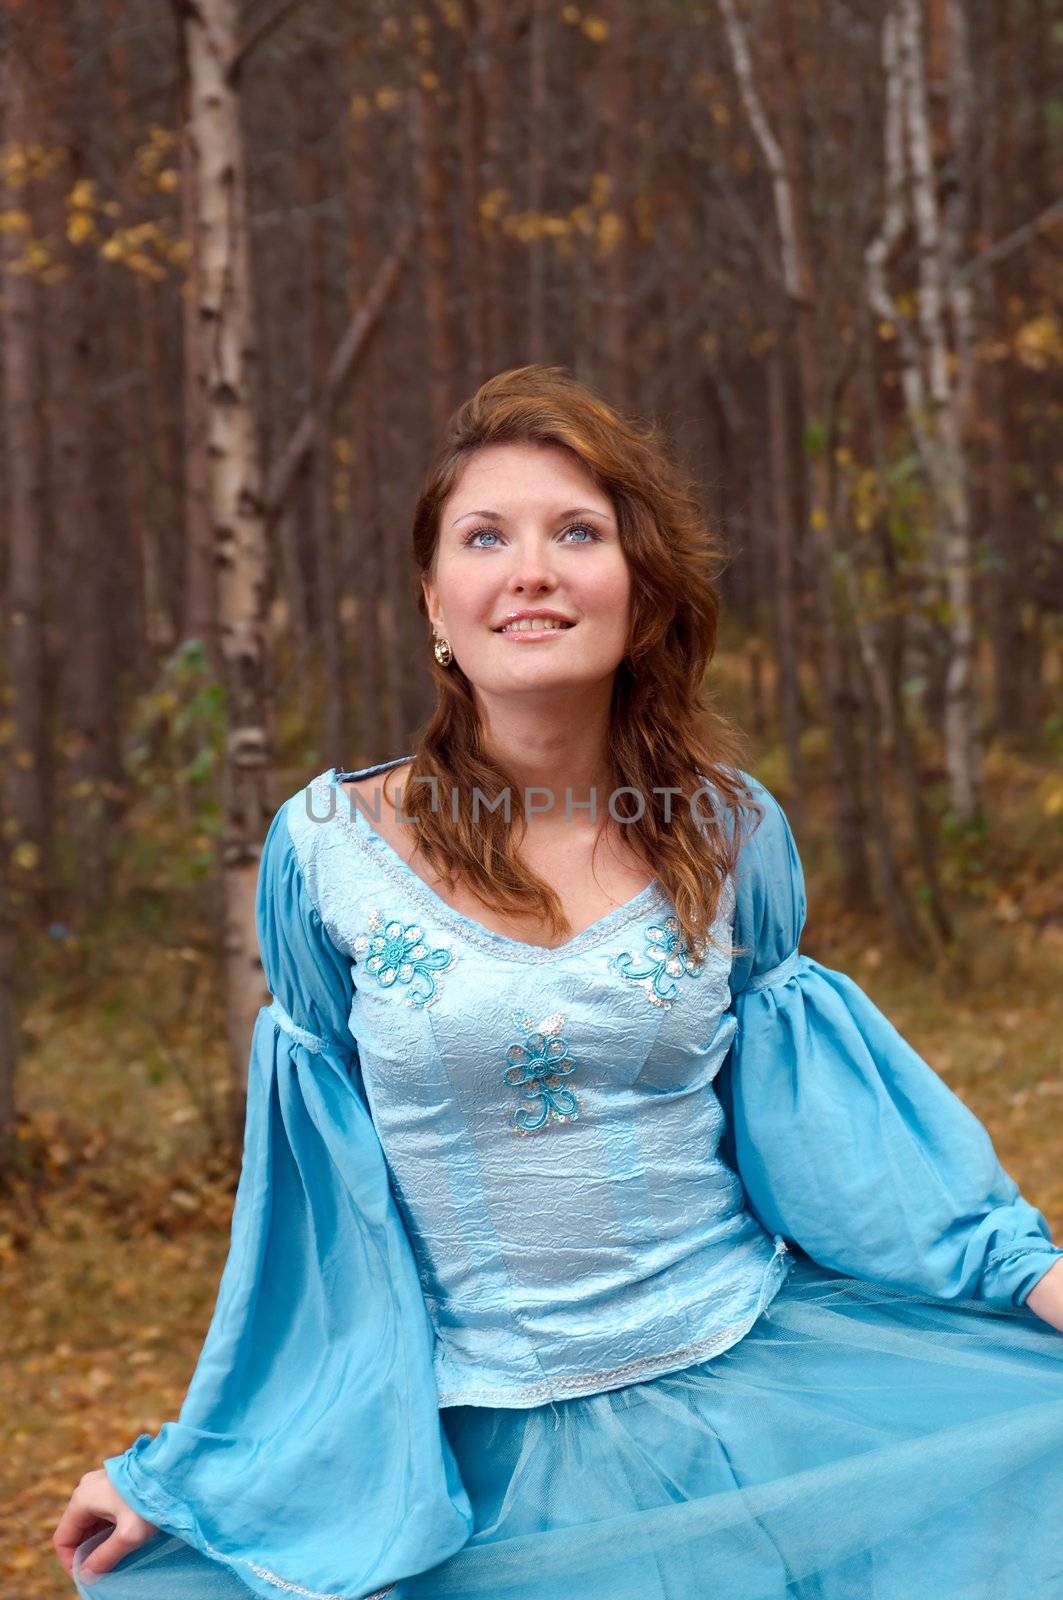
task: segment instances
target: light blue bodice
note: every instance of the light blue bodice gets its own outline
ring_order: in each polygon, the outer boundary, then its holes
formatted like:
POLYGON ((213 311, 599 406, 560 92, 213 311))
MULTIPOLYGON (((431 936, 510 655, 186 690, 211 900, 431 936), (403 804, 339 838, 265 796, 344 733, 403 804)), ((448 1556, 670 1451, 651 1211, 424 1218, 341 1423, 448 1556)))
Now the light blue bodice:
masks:
POLYGON ((728 981, 735 896, 728 879, 710 942, 691 952, 681 938, 672 907, 656 882, 555 950, 534 946, 492 931, 449 907, 395 851, 361 810, 330 769, 291 802, 289 826, 310 893, 332 940, 352 960, 354 987, 349 1029, 357 1042, 364 1088, 413 1249, 436 1336, 434 1357, 440 1404, 525 1405, 615 1387, 705 1358, 741 1338, 781 1285, 789 1262, 782 1237, 769 1235, 745 1206, 741 1182, 717 1154, 724 1118, 712 1085, 736 1029, 728 981))

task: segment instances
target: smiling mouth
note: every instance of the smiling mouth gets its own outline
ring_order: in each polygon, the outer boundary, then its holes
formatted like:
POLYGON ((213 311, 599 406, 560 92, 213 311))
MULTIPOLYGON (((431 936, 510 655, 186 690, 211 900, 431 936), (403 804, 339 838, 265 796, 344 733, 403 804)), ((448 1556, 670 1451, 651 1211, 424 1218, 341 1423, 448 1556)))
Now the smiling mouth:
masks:
POLYGON ((491 631, 501 634, 532 633, 558 632, 568 630, 575 626, 573 622, 537 619, 531 621, 525 620, 502 626, 491 631))

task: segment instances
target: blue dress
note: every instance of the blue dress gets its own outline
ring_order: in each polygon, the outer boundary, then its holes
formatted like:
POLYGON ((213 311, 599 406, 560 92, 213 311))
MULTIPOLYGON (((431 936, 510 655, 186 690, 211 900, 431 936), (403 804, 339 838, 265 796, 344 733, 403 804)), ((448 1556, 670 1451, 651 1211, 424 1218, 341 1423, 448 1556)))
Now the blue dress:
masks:
POLYGON ((343 774, 330 769, 279 808, 265 842, 257 900, 258 932, 272 1003, 258 1014, 251 1045, 245 1142, 229 1252, 205 1343, 178 1418, 104 1463, 113 1485, 160 1534, 86 1585, 78 1570, 101 1533, 78 1547, 74 1584, 94 1600, 370 1600, 573 1600, 1045 1600, 1063 1595, 1063 1337, 1024 1306, 1027 1293, 1063 1253, 998 1160, 984 1127, 850 979, 797 952, 806 907, 799 855, 780 805, 750 777, 763 817, 738 816, 745 842, 708 937, 690 949, 657 882, 555 950, 521 943, 452 910, 403 860, 339 785, 399 763, 343 774))

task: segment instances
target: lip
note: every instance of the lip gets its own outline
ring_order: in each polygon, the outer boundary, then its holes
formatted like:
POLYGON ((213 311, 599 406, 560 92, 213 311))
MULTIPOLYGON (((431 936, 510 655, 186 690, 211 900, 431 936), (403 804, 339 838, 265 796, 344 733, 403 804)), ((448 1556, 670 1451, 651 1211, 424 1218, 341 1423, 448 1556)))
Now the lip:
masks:
MULTIPOLYGON (((492 631, 500 634, 509 624, 522 620, 553 620, 568 626, 554 631, 561 632, 567 631, 576 624, 574 619, 548 608, 530 608, 508 614, 492 631)), ((548 631, 518 630, 517 633, 505 636, 518 638, 548 636, 548 631)))

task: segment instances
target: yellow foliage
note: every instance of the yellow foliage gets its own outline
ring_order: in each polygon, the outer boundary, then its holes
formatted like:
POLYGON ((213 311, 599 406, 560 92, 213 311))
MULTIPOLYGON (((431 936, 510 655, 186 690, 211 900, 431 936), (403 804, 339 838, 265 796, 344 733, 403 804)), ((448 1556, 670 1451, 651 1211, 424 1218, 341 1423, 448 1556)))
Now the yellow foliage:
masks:
POLYGON ((134 154, 134 165, 145 187, 170 192, 178 187, 179 177, 175 180, 169 176, 173 170, 169 163, 171 153, 178 143, 175 131, 155 125, 150 129, 147 141, 139 146, 134 154))
POLYGON ((509 237, 514 238, 525 244, 532 242, 541 236, 537 214, 529 212, 513 213, 502 220, 502 230, 509 237))
POLYGON ((427 91, 432 91, 438 88, 440 81, 438 74, 431 70, 426 70, 421 72, 419 79, 421 86, 427 91))
POLYGON ((810 523, 812 528, 817 531, 823 531, 827 526, 827 516, 825 510, 821 507, 816 506, 813 510, 810 517, 810 523))
POLYGON ((28 232, 31 224, 28 214, 22 211, 12 210, 0 212, 0 233, 28 232))
POLYGON ((579 24, 581 15, 578 8, 570 4, 566 4, 561 11, 561 19, 567 26, 575 26, 579 24))
POLYGON ((714 100, 710 106, 710 112, 713 121, 717 127, 726 128, 731 125, 732 117, 729 107, 722 101, 714 100))
POLYGON ((48 147, 34 143, 24 144, 12 143, 0 149, 0 178, 11 188, 22 188, 32 181, 41 179, 67 160, 68 152, 65 146, 48 147))
POLYGON ((82 211, 75 211, 68 219, 66 233, 71 244, 80 245, 96 237, 98 231, 94 220, 89 213, 82 211))
POLYGON ((603 172, 596 172, 593 177, 591 187, 590 204, 596 208, 601 208, 606 204, 610 196, 612 186, 610 176, 603 172))
POLYGON ((353 94, 349 103, 349 110, 352 117, 359 121, 364 121, 370 115, 371 107, 368 97, 363 94, 353 94))
POLYGON ((509 191, 504 188, 497 188, 486 192, 481 196, 478 207, 481 223, 489 226, 496 221, 501 214, 509 197, 509 191))
POLYGON ((1048 817, 1063 816, 1063 778, 1052 775, 1045 778, 1039 786, 1039 795, 1044 815, 1048 817))
POLYGON ((126 258, 126 264, 132 270, 155 281, 163 280, 166 276, 166 269, 152 258, 137 250, 126 258))
POLYGON ((583 19, 581 26, 582 31, 592 42, 603 43, 609 36, 609 26, 605 19, 595 15, 591 15, 583 19))
POLYGON ((91 210, 96 206, 97 200, 95 179, 81 179, 74 186, 67 197, 68 208, 80 210, 91 210))
POLYGON ((174 167, 167 167, 159 173, 156 181, 158 189, 164 193, 171 193, 177 190, 180 184, 180 174, 174 167))
POLYGON ((877 327, 878 336, 882 341, 887 342, 894 340, 896 337, 896 330, 893 323, 884 319, 878 322, 877 327))
POLYGON ((857 473, 851 487, 851 500, 854 520, 857 528, 861 533, 868 533, 874 525, 875 519, 882 507, 882 497, 880 493, 877 473, 872 469, 865 469, 857 473))
POLYGON ((1053 364, 1063 364, 1063 331, 1053 313, 1047 312, 1024 323, 1016 330, 1015 339, 1016 352, 1021 362, 1029 368, 1040 371, 1053 364))
POLYGON ((599 256, 607 255, 614 250, 622 238, 625 228, 623 217, 614 212, 604 212, 598 220, 597 239, 597 247, 599 256))
POLYGON ((48 250, 41 241, 33 239, 28 241, 20 264, 21 270, 32 273, 40 273, 52 265, 52 259, 48 250))
POLYGON ((401 95, 393 86, 384 86, 377 90, 374 99, 379 110, 388 111, 393 109, 400 103, 401 95))
POLYGON ((36 870, 40 863, 40 852, 38 846, 30 840, 22 840, 14 849, 11 854, 12 864, 21 871, 32 872, 36 870))

